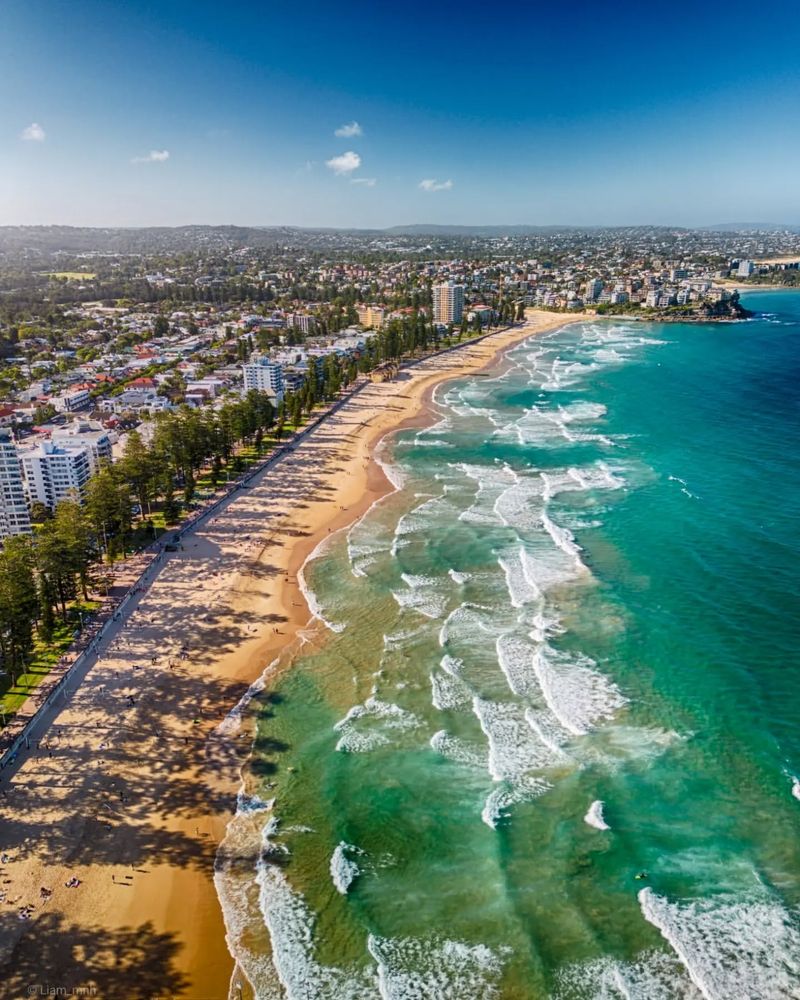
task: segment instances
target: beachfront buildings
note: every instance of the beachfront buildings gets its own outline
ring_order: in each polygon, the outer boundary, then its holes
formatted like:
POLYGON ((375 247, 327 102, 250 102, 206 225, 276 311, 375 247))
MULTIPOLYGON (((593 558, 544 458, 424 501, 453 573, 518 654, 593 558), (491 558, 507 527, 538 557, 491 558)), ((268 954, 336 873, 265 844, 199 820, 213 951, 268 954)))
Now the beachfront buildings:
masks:
POLYGON ((242 365, 245 392, 252 390, 264 392, 279 400, 283 398, 284 392, 284 386, 283 369, 281 365, 272 361, 268 357, 253 355, 250 360, 242 365))
POLYGON ((359 323, 366 327, 375 329, 379 329, 383 326, 386 310, 380 306, 374 305, 361 305, 356 307, 356 312, 359 323))
POLYGON ((91 474, 96 474, 103 463, 112 461, 112 435, 98 421, 78 420, 62 428, 54 430, 51 436, 51 440, 64 448, 77 450, 83 448, 88 449, 91 474))
POLYGON ((594 302, 599 298, 604 288, 604 284, 602 280, 595 278, 587 282, 585 288, 585 300, 588 302, 594 302))
POLYGON ((434 285, 432 290, 433 302, 433 316, 434 322, 447 325, 460 323, 463 315, 464 301, 464 286, 448 282, 441 284, 434 285))
POLYGON ((20 454, 25 476, 25 487, 31 503, 39 502, 53 511, 59 501, 75 497, 82 498, 92 471, 91 451, 87 446, 69 447, 49 441, 44 441, 20 454))
POLYGON ((61 395, 52 397, 51 402, 56 409, 61 412, 75 412, 88 407, 91 403, 91 399, 89 391, 85 389, 78 389, 65 392, 61 395))
POLYGON ((9 536, 31 532, 31 524, 23 484, 19 455, 10 430, 3 428, 0 432, 0 541, 9 536))

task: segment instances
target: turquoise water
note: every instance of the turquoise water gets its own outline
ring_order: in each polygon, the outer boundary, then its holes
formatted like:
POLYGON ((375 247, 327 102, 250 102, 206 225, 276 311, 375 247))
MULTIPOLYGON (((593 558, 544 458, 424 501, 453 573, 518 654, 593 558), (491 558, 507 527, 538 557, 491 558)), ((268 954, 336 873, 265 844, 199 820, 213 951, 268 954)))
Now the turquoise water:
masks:
POLYGON ((398 489, 317 554, 304 574, 328 627, 256 702, 260 714, 253 768, 225 849, 237 862, 220 881, 233 946, 260 996, 436 998, 770 998, 800 996, 800 696, 798 673, 800 293, 754 294, 747 303, 760 314, 748 323, 695 326, 606 321, 569 327, 511 350, 500 377, 474 377, 438 387, 436 425, 396 436, 382 452, 398 489))

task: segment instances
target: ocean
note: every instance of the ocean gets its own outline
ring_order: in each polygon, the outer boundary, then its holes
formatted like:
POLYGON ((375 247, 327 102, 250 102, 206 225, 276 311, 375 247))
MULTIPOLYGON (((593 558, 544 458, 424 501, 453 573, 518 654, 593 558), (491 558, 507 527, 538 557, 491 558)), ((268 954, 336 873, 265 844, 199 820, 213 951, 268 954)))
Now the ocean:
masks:
POLYGON ((800 996, 800 292, 749 294, 756 319, 734 324, 684 325, 605 320, 566 327, 509 350, 499 376, 474 376, 438 386, 432 426, 396 433, 379 452, 396 490, 314 553, 303 574, 319 626, 278 678, 251 694, 258 729, 238 808, 218 857, 217 881, 232 949, 259 997, 441 1000, 610 998, 744 1000, 800 996))

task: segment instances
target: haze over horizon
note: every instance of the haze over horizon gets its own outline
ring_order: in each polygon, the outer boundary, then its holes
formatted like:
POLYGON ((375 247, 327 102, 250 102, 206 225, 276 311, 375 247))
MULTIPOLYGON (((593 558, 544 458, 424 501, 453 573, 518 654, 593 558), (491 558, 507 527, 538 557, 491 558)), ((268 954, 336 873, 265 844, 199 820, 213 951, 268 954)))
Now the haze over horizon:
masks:
POLYGON ((362 228, 414 225, 661 225, 701 227, 744 217, 794 224, 800 217, 794 169, 800 152, 796 105, 800 72, 796 58, 800 29, 778 9, 709 3, 699 10, 685 2, 647 10, 626 1, 605 17, 581 1, 569 21, 550 8, 519 10, 512 21, 489 19, 478 5, 409 5, 389 11, 352 3, 342 10, 315 0, 298 10, 234 1, 221 10, 206 0, 126 7, 85 0, 64 7, 45 0, 8 0, 0 46, 0 82, 9 99, 0 108, 0 225, 158 226, 209 224, 362 228))

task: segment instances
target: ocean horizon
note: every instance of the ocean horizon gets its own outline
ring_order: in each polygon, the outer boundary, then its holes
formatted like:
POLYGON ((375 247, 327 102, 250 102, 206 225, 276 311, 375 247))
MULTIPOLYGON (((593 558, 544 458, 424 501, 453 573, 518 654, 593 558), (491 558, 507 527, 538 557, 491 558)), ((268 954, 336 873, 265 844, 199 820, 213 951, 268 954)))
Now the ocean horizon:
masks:
POLYGON ((754 319, 740 323, 664 324, 605 319, 565 326, 509 349, 495 373, 449 380, 436 388, 431 425, 392 433, 378 455, 395 487, 351 526, 325 540, 303 569, 303 583, 321 626, 249 703, 257 731, 236 813, 220 851, 217 879, 231 950, 259 998, 613 998, 746 1000, 800 996, 800 687, 797 682, 800 477, 797 389, 800 291, 747 294, 754 319))

